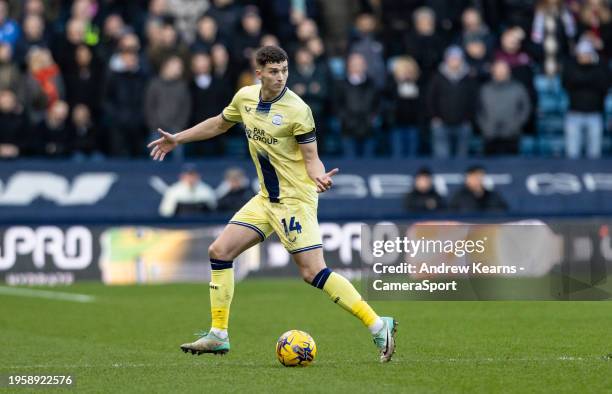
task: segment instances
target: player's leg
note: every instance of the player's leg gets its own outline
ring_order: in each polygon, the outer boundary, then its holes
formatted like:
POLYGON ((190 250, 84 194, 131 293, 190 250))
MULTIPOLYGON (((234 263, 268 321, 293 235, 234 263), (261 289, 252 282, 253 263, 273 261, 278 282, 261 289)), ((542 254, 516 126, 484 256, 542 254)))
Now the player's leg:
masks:
POLYGON ((267 218, 263 212, 263 199, 259 196, 255 196, 237 212, 226 227, 209 248, 209 254, 211 265, 210 299, 211 307, 211 330, 203 334, 201 338, 192 343, 182 345, 181 349, 192 352, 192 354, 211 353, 219 353, 223 354, 229 351, 229 340, 227 332, 231 302, 233 298, 234 284, 233 260, 244 251, 254 245, 264 240, 272 231, 267 218))
POLYGON ((229 223, 222 232, 209 248, 209 254, 211 265, 210 300, 211 304, 212 330, 223 337, 227 337, 227 330, 228 326, 230 305, 233 297, 234 287, 234 279, 233 260, 244 251, 263 240, 262 236, 254 229, 245 226, 229 223))
POLYGON ((322 248, 322 241, 317 218, 317 204, 306 204, 302 202, 287 199, 281 204, 269 204, 265 205, 270 224, 279 237, 284 246, 292 255, 304 280, 327 293, 334 302, 360 319, 370 330, 373 334, 375 343, 379 349, 381 361, 389 361, 394 351, 394 338, 396 322, 393 318, 380 318, 361 296, 348 280, 327 268, 324 260, 322 248))
POLYGON ((229 350, 228 326, 230 309, 234 291, 234 279, 233 260, 245 250, 262 241, 262 237, 257 231, 245 226, 229 223, 209 248, 209 254, 211 265, 211 280, 209 285, 211 312, 211 328, 209 332, 202 333, 201 337, 194 342, 181 345, 183 351, 198 355, 203 353, 226 354, 229 350))
POLYGON ((292 254, 304 281, 324 291, 331 299, 335 303, 359 319, 369 329, 380 352, 380 361, 385 362, 390 361, 395 349, 395 335, 397 322, 392 317, 379 317, 367 302, 363 300, 360 294, 347 279, 327 268, 324 260, 322 248, 318 248, 292 254))
POLYGON ((348 280, 328 269, 323 258, 322 241, 316 214, 317 207, 313 204, 304 204, 298 201, 286 200, 281 204, 273 204, 269 206, 269 213, 271 220, 271 224, 284 246, 292 255, 304 280, 312 285, 325 291, 338 304, 356 316, 367 326, 373 329, 380 330, 382 324, 380 319, 368 304, 362 300, 361 296, 348 280))
POLYGON ((327 268, 323 257, 323 253, 321 247, 316 249, 310 250, 293 254, 293 258, 299 270, 303 280, 315 287, 321 289, 330 296, 332 300, 343 308, 357 317, 368 327, 373 327, 374 332, 378 331, 382 327, 382 323, 379 317, 369 305, 364 301, 359 293, 347 279, 327 268))

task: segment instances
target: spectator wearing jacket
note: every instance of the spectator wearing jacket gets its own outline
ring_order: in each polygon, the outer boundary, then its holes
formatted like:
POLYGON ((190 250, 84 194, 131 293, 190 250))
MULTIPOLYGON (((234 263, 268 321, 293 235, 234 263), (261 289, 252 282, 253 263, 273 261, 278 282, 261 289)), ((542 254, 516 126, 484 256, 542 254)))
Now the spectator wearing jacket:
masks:
POLYGON ((27 78, 24 95, 27 105, 31 123, 39 123, 45 116, 46 110, 52 106, 55 102, 64 98, 65 94, 65 85, 59 67, 54 61, 49 50, 45 48, 38 48, 34 47, 28 54, 27 59, 29 72, 27 78))
POLYGON ((495 54, 495 60, 504 60, 510 67, 513 79, 523 84, 529 95, 532 106, 532 111, 525 127, 526 131, 532 133, 535 129, 535 111, 538 102, 538 98, 534 83, 534 70, 535 64, 534 57, 537 57, 536 46, 527 39, 524 31, 521 27, 515 26, 506 29, 501 34, 500 43, 500 47, 495 54))
POLYGON ((110 155, 124 157, 128 156, 135 157, 144 154, 145 137, 144 104, 144 92, 146 85, 146 76, 140 66, 138 53, 131 50, 121 51, 122 70, 111 72, 106 85, 104 103, 104 112, 108 127, 109 151, 110 155))
POLYGON ((484 184, 484 178, 486 173, 483 167, 479 166, 472 166, 466 170, 464 184, 451 198, 449 204, 450 210, 459 213, 472 213, 503 212, 508 210, 508 205, 501 195, 495 191, 487 189, 484 184))
POLYGON ((569 109, 565 118, 565 129, 566 155, 571 158, 576 158, 580 156, 584 144, 586 149, 586 156, 590 158, 596 158, 601 156, 603 128, 603 115, 605 98, 611 82, 610 71, 600 63, 598 56, 591 42, 583 39, 577 46, 575 60, 570 61, 566 66, 563 73, 563 84, 569 95, 569 109))
MULTIPOLYGON (((191 97, 191 112, 189 124, 197 124, 210 117, 218 115, 223 110, 225 103, 230 102, 234 93, 233 83, 226 81, 223 77, 219 77, 213 73, 211 57, 206 53, 198 52, 193 55, 191 61, 191 79, 189 83, 189 89, 191 97)), ((191 156, 206 157, 223 153, 223 137, 209 140, 196 142, 185 146, 187 156, 191 156)))
POLYGON ((336 91, 337 95, 336 106, 341 124, 343 136, 342 142, 345 157, 352 158, 359 156, 373 157, 375 148, 375 140, 373 136, 374 122, 378 112, 378 96, 376 87, 367 75, 367 63, 361 54, 354 53, 348 56, 346 77, 336 91))
POLYGON ((463 51, 459 47, 451 46, 445 52, 445 59, 430 82, 427 98, 429 112, 431 120, 433 155, 438 158, 448 158, 453 150, 457 157, 465 157, 469 154, 470 139, 472 135, 471 121, 474 115, 477 87, 475 80, 469 74, 469 68, 464 59, 463 51))
POLYGON ((69 126, 71 142, 72 147, 71 152, 76 159, 89 158, 101 158, 102 149, 101 136, 97 127, 92 118, 92 113, 90 109, 87 105, 81 103, 75 105, 72 109, 71 121, 69 126))
POLYGON ((421 7, 416 9, 413 15, 413 23, 414 29, 406 34, 404 40, 405 52, 413 56, 418 63, 424 80, 428 81, 440 63, 445 44, 441 35, 437 30, 436 19, 436 15, 432 9, 427 7, 421 7))
POLYGON ((190 163, 183 165, 179 179, 179 181, 171 185, 164 193, 159 208, 159 214, 164 217, 173 217, 190 216, 215 210, 217 206, 217 200, 214 190, 207 184, 202 181, 200 174, 195 166, 190 163))
POLYGON ((367 73, 369 78, 375 85, 378 90, 383 90, 386 82, 386 69, 383 56, 384 46, 376 37, 376 18, 371 14, 364 13, 358 16, 355 23, 352 40, 349 51, 352 53, 358 53, 362 54, 367 63, 367 73))
POLYGON ((519 142, 523 127, 528 119, 531 109, 530 101, 527 91, 521 83, 511 79, 511 72, 508 64, 502 60, 498 60, 492 66, 492 80, 481 87, 479 97, 479 103, 477 113, 477 121, 485 141, 485 152, 490 155, 501 154, 518 154, 519 142))
POLYGON ((387 108, 388 112, 387 121, 390 126, 391 138, 391 153, 393 158, 400 158, 408 156, 414 157, 418 154, 424 106, 424 91, 419 68, 415 60, 410 57, 400 57, 395 60, 392 67, 392 72, 386 96, 389 100, 387 108))
POLYGON ((245 204, 253 197, 253 192, 250 186, 248 178, 245 175, 242 169, 235 167, 226 170, 224 174, 224 180, 218 187, 216 190, 218 201, 218 211, 234 211, 241 208, 245 204))
POLYGON ((173 132, 179 131, 183 129, 187 126, 190 119, 191 107, 191 100, 187 83, 182 79, 183 75, 183 64, 181 59, 177 56, 172 56, 163 63, 159 76, 152 79, 147 88, 145 94, 145 116, 147 125, 150 131, 160 128, 166 131, 173 132))
POLYGON ((41 15, 31 14, 26 16, 23 22, 23 33, 17 42, 15 48, 15 59, 20 66, 24 66, 25 64, 26 56, 30 49, 34 47, 48 47, 48 41, 45 32, 45 21, 41 15))
POLYGON ((445 202, 441 196, 436 192, 433 186, 432 173, 428 168, 423 167, 415 174, 414 178, 413 189, 405 197, 404 202, 404 206, 407 211, 415 213, 438 212, 445 208, 445 202))
MULTIPOLYGON (((295 57, 295 61, 290 64, 291 70, 289 74, 288 85, 290 89, 300 96, 311 109, 313 116, 315 120, 320 120, 324 117, 327 100, 330 90, 327 70, 321 64, 315 63, 313 54, 306 47, 300 47, 296 52, 295 57)), ((319 122, 317 127, 318 141, 321 151, 325 143, 325 127, 324 122, 319 122)))
POLYGON ((67 103, 58 99, 49 107, 45 118, 35 129, 35 135, 30 143, 33 147, 34 153, 40 155, 50 158, 61 158, 66 157, 70 154, 72 146, 71 135, 68 121, 69 111, 69 107, 67 103))

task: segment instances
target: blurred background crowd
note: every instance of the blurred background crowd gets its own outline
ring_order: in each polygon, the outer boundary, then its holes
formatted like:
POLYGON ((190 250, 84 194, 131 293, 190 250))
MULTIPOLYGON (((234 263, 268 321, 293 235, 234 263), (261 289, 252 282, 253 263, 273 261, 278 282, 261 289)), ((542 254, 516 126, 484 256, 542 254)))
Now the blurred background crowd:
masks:
MULTIPOLYGON (((398 157, 432 156, 437 158, 494 155, 597 157, 611 153, 612 96, 607 93, 611 85, 612 17, 609 0, 129 0, 0 0, 0 158, 37 157, 102 160, 106 157, 145 157, 145 146, 158 127, 174 132, 219 113, 239 88, 256 82, 251 54, 260 46, 274 44, 286 49, 291 60, 288 86, 311 106, 317 125, 320 149, 325 155, 343 157, 398 157)), ((240 130, 233 130, 217 139, 187 146, 174 159, 209 156, 247 157, 246 140, 240 130)))

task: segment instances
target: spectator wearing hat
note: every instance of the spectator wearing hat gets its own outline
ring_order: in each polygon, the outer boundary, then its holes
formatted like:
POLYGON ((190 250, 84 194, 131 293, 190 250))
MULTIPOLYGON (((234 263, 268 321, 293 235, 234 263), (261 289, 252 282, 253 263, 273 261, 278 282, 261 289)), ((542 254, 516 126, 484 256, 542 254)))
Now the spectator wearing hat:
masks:
POLYGON ((427 97, 428 109, 431 120, 432 135, 433 139, 432 144, 434 156, 438 158, 448 158, 453 150, 458 157, 467 157, 469 150, 470 140, 472 133, 471 121, 474 115, 475 106, 474 101, 477 91, 476 80, 469 75, 469 68, 464 59, 463 51, 457 46, 451 46, 445 52, 445 59, 431 80, 427 97))
POLYGON ((584 139, 586 148, 586 156, 590 158, 596 158, 601 156, 602 144, 604 101, 611 82, 610 72, 600 62, 596 51, 591 42, 587 40, 581 40, 576 48, 576 58, 567 64, 562 75, 563 84, 569 95, 569 109, 565 118, 565 129, 566 155, 571 158, 578 158, 581 154, 584 139))
POLYGON ((416 213, 435 212, 439 212, 445 208, 445 202, 441 196, 434 190, 432 175, 431 171, 427 168, 423 167, 415 174, 413 188, 410 192, 406 194, 404 201, 404 206, 407 211, 416 213))
POLYGON ((503 212, 508 210, 508 205, 501 195, 495 191, 487 189, 484 185, 484 180, 486 173, 484 168, 480 166, 472 166, 466 170, 464 184, 452 197, 449 204, 450 210, 459 213, 494 212, 503 212))
POLYGON ((170 217, 185 216, 212 211, 216 209, 217 205, 217 199, 214 190, 208 185, 202 181, 196 166, 190 163, 188 163, 182 166, 179 181, 170 186, 164 193, 159 209, 159 215, 166 217, 170 217))

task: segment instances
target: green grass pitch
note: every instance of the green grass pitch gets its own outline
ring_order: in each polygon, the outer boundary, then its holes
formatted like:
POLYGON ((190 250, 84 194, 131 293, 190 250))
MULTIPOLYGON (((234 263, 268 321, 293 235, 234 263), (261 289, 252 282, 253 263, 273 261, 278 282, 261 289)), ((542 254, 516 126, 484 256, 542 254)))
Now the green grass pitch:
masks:
POLYGON ((328 300, 325 294, 296 279, 269 280, 251 279, 237 284, 230 322, 231 352, 225 356, 183 354, 178 345, 196 338, 191 334, 209 327, 208 289, 204 284, 114 287, 85 283, 50 291, 57 291, 93 295, 96 299, 89 304, 0 294, 0 374, 71 373, 75 378, 78 392, 352 392, 384 393, 399 392, 483 392, 555 392, 610 392, 612 386, 612 342, 612 304, 608 302, 373 302, 374 307, 381 315, 394 315, 400 322, 395 359, 389 364, 379 365, 375 348, 366 329, 354 318, 328 300), (282 332, 294 328, 308 331, 317 342, 318 353, 315 365, 305 368, 284 368, 275 358, 275 341, 282 332))

